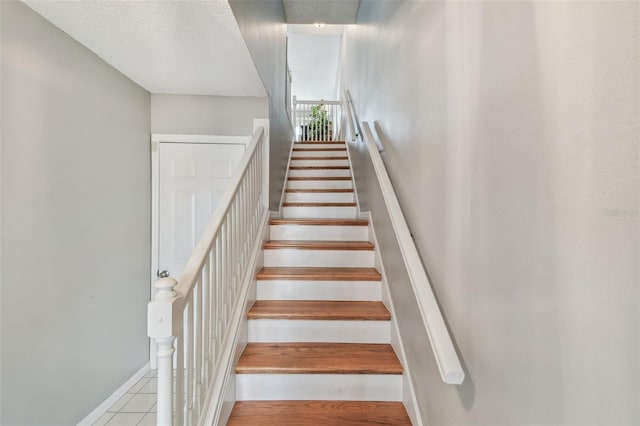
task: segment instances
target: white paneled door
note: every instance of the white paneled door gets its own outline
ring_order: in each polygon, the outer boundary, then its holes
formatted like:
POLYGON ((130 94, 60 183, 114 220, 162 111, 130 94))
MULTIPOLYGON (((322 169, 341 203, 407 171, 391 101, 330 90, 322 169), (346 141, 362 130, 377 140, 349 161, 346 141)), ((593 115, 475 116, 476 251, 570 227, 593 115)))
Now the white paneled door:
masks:
POLYGON ((213 212, 222 196, 237 165, 241 160, 245 150, 245 144, 159 143, 158 195, 158 261, 159 271, 166 271, 175 278, 179 278, 213 212))

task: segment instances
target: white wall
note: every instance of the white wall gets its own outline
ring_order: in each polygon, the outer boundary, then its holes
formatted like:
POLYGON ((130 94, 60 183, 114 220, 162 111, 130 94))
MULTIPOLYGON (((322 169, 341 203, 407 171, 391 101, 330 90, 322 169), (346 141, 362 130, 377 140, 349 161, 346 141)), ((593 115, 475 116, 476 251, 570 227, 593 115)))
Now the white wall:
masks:
POLYGON ((303 100, 337 100, 339 95, 338 78, 342 34, 331 34, 325 35, 314 33, 309 33, 294 29, 289 31, 288 41, 289 65, 292 75, 292 94, 303 100))
POLYGON ((181 95, 151 94, 151 133, 182 134, 221 135, 231 135, 244 136, 253 134, 253 118, 269 118, 269 98, 249 97, 203 96, 181 95))
POLYGON ((270 141, 270 210, 277 210, 279 206, 290 148, 293 137, 293 131, 286 107, 288 101, 286 97, 286 29, 284 10, 282 0, 228 0, 246 43, 269 97, 270 141))
MULTIPOLYGON (((416 324, 418 317, 388 229, 376 228, 390 276, 393 292, 423 413, 429 425, 619 425, 640 423, 640 311, 639 307, 640 251, 640 126, 640 2, 394 2, 362 1, 357 26, 347 29, 343 46, 344 82, 352 94, 360 119, 378 122, 385 143, 385 159, 421 255, 467 371, 466 383, 459 387, 442 384, 430 351, 416 324)), ((378 223, 385 222, 382 204, 365 157, 358 154, 357 186, 364 208, 371 208, 378 223)))
POLYGON ((149 94, 20 2, 1 1, 1 180, 1 282, 2 290, 1 323, 2 351, 1 355, 2 425, 69 425, 81 420, 149 360, 146 333, 146 307, 149 297, 150 231, 150 121, 149 94))

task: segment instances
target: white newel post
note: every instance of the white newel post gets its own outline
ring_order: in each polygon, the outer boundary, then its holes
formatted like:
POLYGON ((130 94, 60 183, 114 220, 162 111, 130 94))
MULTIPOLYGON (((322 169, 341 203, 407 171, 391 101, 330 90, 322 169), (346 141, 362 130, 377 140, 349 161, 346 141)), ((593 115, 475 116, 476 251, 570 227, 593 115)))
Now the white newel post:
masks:
POLYGON ((157 425, 168 426, 173 425, 173 368, 174 338, 172 327, 172 315, 173 303, 176 298, 176 294, 173 289, 177 285, 177 281, 170 277, 157 280, 155 285, 157 292, 153 299, 148 305, 148 336, 156 341, 157 351, 157 425))

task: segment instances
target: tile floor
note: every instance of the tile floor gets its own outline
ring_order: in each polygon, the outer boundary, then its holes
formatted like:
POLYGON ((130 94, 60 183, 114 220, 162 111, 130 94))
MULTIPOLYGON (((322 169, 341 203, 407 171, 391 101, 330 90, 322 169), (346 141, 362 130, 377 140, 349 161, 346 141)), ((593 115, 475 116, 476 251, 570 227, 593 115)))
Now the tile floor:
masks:
POLYGON ((128 390, 127 393, 102 415, 93 425, 96 426, 121 426, 156 425, 156 395, 157 385, 156 370, 150 370, 147 374, 128 390))

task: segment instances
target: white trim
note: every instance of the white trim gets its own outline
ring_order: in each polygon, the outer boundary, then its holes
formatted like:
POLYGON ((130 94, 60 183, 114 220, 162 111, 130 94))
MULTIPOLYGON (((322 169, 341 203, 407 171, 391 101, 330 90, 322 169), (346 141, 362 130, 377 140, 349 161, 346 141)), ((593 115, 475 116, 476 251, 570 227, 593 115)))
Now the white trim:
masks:
POLYGON ((327 268, 334 267, 373 267, 374 261, 374 254, 373 250, 342 250, 310 249, 302 250, 295 248, 278 248, 274 249, 266 249, 264 254, 265 260, 265 267, 323 267, 327 268))
POLYGON ((356 183, 351 153, 350 148, 351 150, 351 142, 345 142, 347 148, 347 152, 348 160, 350 168, 351 176, 354 198, 356 205, 356 211, 357 217, 360 217, 361 208, 360 205, 356 183))
POLYGON ((297 342, 368 343, 387 344, 391 343, 390 320, 302 320, 258 319, 248 321, 248 341, 253 342, 269 343, 280 342, 286 342, 293 343, 297 342))
POLYGON ((390 338, 392 347, 399 357, 404 370, 403 375, 403 402, 413 426, 423 426, 424 424, 417 399, 413 382, 413 377, 407 359, 399 329, 393 301, 390 291, 383 261, 373 223, 371 212, 362 213, 369 219, 369 224, 370 240, 376 247, 375 254, 376 258, 375 262, 375 266, 382 275, 381 284, 382 300, 389 311, 391 315, 391 334, 390 338))
POLYGON ((270 210, 270 132, 270 119, 256 119, 253 120, 253 130, 254 134, 262 127, 264 132, 263 139, 264 148, 263 153, 263 166, 262 187, 263 203, 266 209, 270 210))
POLYGON ((290 152, 288 160, 285 174, 283 187, 281 195, 281 198, 278 211, 278 217, 283 217, 283 204, 285 201, 287 185, 288 185, 289 171, 290 166, 292 161, 291 159, 293 155, 293 149, 295 144, 295 140, 292 140, 290 148, 290 152))
POLYGON ((381 301, 381 286, 380 281, 353 281, 325 280, 321 281, 307 280, 288 280, 264 280, 258 282, 257 297, 261 300, 321 300, 344 301, 381 301))
MULTIPOLYGON (((151 236, 151 254, 150 287, 150 300, 153 300, 155 292, 155 281, 158 279, 156 274, 159 269, 158 227, 159 189, 159 142, 152 140, 151 145, 151 236)), ((157 369, 157 360, 155 355, 157 351, 155 339, 149 339, 149 346, 150 368, 157 369)))
POLYGON ((208 135, 199 135, 177 134, 152 134, 151 137, 152 142, 161 143, 187 143, 210 144, 242 144, 247 145, 251 139, 251 135, 247 136, 208 135))
POLYGON ((150 364, 147 363, 137 372, 115 391, 103 402, 76 425, 81 426, 90 426, 104 414, 111 407, 133 387, 139 380, 143 378, 150 369, 150 364))
POLYGON ((349 122, 351 127, 352 135, 351 140, 347 140, 346 133, 344 138, 347 149, 347 155, 349 159, 349 163, 351 168, 351 172, 352 184, 354 190, 355 200, 357 208, 357 214, 359 218, 361 215, 361 208, 357 191, 355 174, 353 170, 353 167, 351 151, 351 145, 353 142, 357 142, 358 134, 355 129, 355 126, 352 115, 353 111, 350 105, 348 90, 346 96, 343 100, 342 108, 346 115, 348 113, 348 117, 345 117, 345 122, 349 122))
MULTIPOLYGON (((239 340, 241 327, 247 320, 246 313, 248 309, 248 296, 256 293, 249 291, 252 284, 256 285, 256 275, 257 264, 262 250, 262 246, 269 228, 268 225, 270 214, 265 208, 260 226, 251 254, 249 265, 244 275, 240 292, 240 297, 233 313, 227 340, 223 344, 224 349, 215 368, 211 385, 205 399, 205 410, 201 419, 200 425, 211 425, 226 424, 223 414, 223 408, 228 387, 235 384, 231 378, 231 373, 235 363, 236 355, 244 350, 244 344, 239 340)), ((246 323, 244 329, 246 330, 246 323)))
POLYGON ((266 400, 334 400, 402 402, 403 377, 399 374, 287 374, 258 373, 254 374, 236 374, 236 397, 237 401, 266 400))

